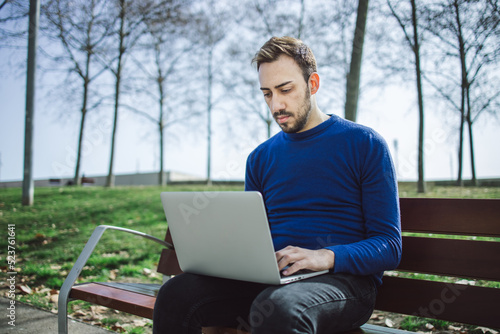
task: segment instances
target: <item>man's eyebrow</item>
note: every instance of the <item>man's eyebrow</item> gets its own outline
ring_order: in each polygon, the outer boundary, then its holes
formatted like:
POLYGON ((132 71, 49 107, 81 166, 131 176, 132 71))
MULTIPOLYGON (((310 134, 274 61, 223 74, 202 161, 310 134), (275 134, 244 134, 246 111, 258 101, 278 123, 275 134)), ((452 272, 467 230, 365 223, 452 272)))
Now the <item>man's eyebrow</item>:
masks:
MULTIPOLYGON (((291 80, 286 82, 285 82, 278 85, 273 88, 278 89, 294 81, 291 80)), ((270 90, 269 88, 261 87, 260 90, 270 90)))

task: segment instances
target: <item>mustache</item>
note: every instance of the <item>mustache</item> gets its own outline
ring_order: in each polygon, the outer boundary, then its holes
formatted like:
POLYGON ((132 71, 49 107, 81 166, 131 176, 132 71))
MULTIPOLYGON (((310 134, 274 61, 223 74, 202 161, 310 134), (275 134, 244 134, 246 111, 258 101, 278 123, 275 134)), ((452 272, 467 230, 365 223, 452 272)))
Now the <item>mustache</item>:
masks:
POLYGON ((293 114, 289 112, 288 112, 285 110, 280 110, 280 111, 273 113, 273 117, 275 118, 279 116, 292 116, 293 114))

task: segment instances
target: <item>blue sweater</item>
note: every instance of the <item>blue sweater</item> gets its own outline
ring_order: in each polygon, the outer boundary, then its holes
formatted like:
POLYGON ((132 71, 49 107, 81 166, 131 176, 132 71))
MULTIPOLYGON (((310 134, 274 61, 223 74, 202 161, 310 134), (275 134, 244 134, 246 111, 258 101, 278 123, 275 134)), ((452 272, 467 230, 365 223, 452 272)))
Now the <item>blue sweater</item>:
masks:
POLYGON ((290 134, 280 132, 256 148, 249 156, 247 162, 245 186, 246 191, 258 191, 263 195, 275 248, 279 250, 289 245, 312 249, 328 248, 336 254, 333 271, 358 275, 372 275, 376 284, 381 285, 383 271, 393 269, 398 265, 401 255, 401 237, 399 205, 395 172, 387 145, 381 136, 371 129, 335 116, 305 132, 290 134))

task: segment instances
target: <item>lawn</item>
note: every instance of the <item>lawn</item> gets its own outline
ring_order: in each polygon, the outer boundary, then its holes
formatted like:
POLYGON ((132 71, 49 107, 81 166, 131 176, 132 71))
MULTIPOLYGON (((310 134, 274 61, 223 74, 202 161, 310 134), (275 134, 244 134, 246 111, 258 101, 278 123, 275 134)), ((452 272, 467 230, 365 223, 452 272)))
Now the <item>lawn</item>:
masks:
MULTIPOLYGON (((8 225, 15 233, 15 248, 17 279, 16 298, 42 308, 55 311, 57 304, 57 293, 69 271, 95 227, 102 224, 108 224, 138 230, 163 239, 167 227, 159 195, 163 191, 221 190, 243 190, 242 186, 179 186, 162 187, 118 187, 109 189, 98 187, 58 187, 36 188, 35 193, 35 204, 31 207, 21 206, 21 188, 0 188, 0 221, 5 228, 4 238, 0 238, 0 249, 8 250, 9 234, 8 225)), ((107 231, 81 274, 80 281, 92 280, 143 281, 161 283, 161 278, 155 271, 161 246, 133 235, 112 231, 107 231)), ((500 188, 429 187, 427 197, 482 198, 500 198, 500 188)), ((127 322, 121 318, 104 315, 97 324, 119 331, 127 331, 131 333, 147 333, 150 323, 141 324, 136 322, 136 326, 119 326, 118 322, 127 322)), ((97 311, 105 312, 85 303, 77 302, 72 304, 74 316, 81 314, 83 319, 90 311, 95 319, 97 311)), ((423 196, 415 193, 415 186, 405 184, 400 187, 400 196, 405 197, 423 196)), ((4 272, 10 271, 6 257, 7 252, 2 252, 0 269, 4 272)), ((8 291, 5 282, 0 287, 2 295, 7 295, 8 291)))

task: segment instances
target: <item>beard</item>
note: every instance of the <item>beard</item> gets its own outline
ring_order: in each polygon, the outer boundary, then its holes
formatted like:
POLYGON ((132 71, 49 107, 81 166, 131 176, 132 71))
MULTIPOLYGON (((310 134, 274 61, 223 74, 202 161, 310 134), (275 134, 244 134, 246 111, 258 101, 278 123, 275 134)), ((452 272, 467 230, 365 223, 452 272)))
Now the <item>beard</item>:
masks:
POLYGON ((277 122, 280 127, 284 133, 296 133, 301 131, 306 125, 308 121, 311 114, 311 103, 309 87, 306 88, 305 97, 303 102, 296 113, 289 112, 285 110, 280 110, 279 112, 275 112, 273 115, 276 121, 278 116, 290 116, 290 120, 291 119, 296 121, 292 123, 285 123, 281 124, 277 122))

